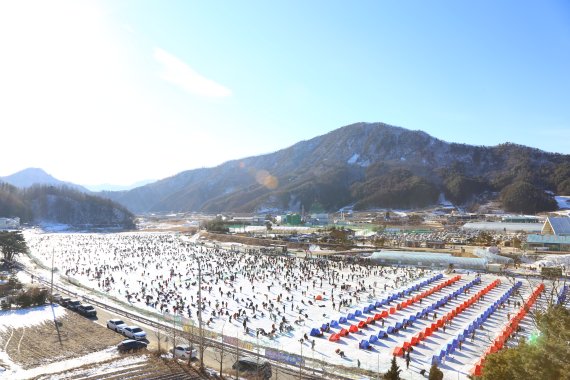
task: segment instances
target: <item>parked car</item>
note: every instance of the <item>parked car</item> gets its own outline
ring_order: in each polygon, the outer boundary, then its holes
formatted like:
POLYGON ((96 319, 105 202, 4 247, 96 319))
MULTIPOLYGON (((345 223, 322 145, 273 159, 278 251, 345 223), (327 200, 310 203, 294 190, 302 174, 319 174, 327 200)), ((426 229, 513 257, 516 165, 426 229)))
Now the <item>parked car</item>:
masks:
POLYGON ((241 372, 247 372, 255 374, 259 376, 263 376, 263 379, 271 379, 272 373, 271 364, 267 361, 262 359, 258 359, 253 357, 245 357, 241 358, 233 364, 232 368, 241 372))
POLYGON ((126 352, 139 350, 148 348, 147 347, 147 343, 145 342, 140 341, 131 339, 126 339, 119 343, 117 347, 120 353, 121 352, 126 352))
POLYGON ((81 301, 79 300, 72 300, 68 302, 67 302, 66 306, 68 309, 76 311, 79 306, 81 305, 81 301))
POLYGON ((170 351, 176 359, 177 358, 185 360, 198 358, 197 357, 197 349, 194 348, 188 345, 177 345, 174 349, 170 349, 170 351))
POLYGON ((92 305, 84 304, 77 306, 77 312, 82 315, 86 317, 96 317, 97 313, 95 309, 92 305))
POLYGON ((145 339, 146 338, 146 334, 140 327, 134 326, 127 326, 123 328, 123 335, 129 338, 137 340, 145 339))
POLYGON ((58 301, 61 306, 66 307, 67 307, 68 303, 71 302, 71 298, 67 297, 63 297, 58 301))
POLYGON ((107 321, 107 328, 108 328, 117 332, 122 333, 123 333, 123 328, 128 326, 122 320, 118 319, 112 319, 107 321))

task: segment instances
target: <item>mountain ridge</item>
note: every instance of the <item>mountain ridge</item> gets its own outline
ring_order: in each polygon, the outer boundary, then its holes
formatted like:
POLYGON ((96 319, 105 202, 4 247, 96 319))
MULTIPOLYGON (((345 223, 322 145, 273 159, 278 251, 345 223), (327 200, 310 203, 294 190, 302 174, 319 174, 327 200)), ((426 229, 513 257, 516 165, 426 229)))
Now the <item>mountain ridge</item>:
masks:
POLYGON ((435 202, 442 192, 455 201, 465 202, 486 192, 498 192, 514 182, 525 181, 540 189, 570 191, 570 183, 564 183, 566 168, 570 176, 570 156, 510 143, 489 147, 445 142, 422 131, 413 131, 380 123, 354 123, 308 140, 304 140, 276 152, 229 161, 215 167, 188 170, 144 186, 122 192, 106 192, 101 194, 118 202, 134 212, 183 211, 219 212, 224 211, 258 211, 262 209, 299 210, 302 206, 307 210, 320 208, 331 211, 351 203, 362 209, 378 207, 422 207, 435 202))

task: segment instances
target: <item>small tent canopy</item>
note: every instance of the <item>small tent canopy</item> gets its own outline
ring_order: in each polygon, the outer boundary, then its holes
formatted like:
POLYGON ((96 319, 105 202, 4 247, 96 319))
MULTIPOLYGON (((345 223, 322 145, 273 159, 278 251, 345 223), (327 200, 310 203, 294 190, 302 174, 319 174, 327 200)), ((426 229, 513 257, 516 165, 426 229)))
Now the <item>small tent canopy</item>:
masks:
POLYGON ((321 336, 322 336, 322 334, 320 330, 316 328, 312 328, 310 332, 310 336, 316 337, 321 336))

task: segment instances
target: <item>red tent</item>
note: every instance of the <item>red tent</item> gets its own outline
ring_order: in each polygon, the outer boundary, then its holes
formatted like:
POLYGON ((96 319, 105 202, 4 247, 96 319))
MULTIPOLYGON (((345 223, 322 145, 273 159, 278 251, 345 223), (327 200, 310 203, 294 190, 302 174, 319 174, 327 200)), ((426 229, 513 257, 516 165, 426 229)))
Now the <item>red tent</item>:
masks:
POLYGON ((339 333, 340 336, 343 337, 348 335, 349 333, 349 331, 347 329, 343 328, 339 333))
POLYGON ((396 312, 396 308, 392 307, 390 309, 390 314, 394 314, 396 312))
POLYGON ((411 340, 411 345, 415 346, 416 345, 419 343, 419 339, 415 336, 413 336, 411 340))
MULTIPOLYGON (((358 324, 358 328, 362 329, 362 328, 366 327, 366 322, 364 321, 360 321, 358 324)), ((351 328, 348 330, 351 332, 357 332, 358 330, 357 328, 356 331, 352 331, 352 327, 353 327, 352 325, 351 328)), ((355 325, 354 327, 356 327, 355 325)))
POLYGON ((339 341, 340 339, 340 335, 335 333, 336 334, 332 334, 329 338, 329 341, 334 342, 339 341))
POLYGON ((356 325, 352 325, 350 326, 348 331, 352 333, 358 332, 358 327, 356 325))
POLYGON ((376 313, 374 316, 374 320, 378 321, 378 319, 379 321, 382 317, 380 313, 376 313))
POLYGON ((389 316, 389 315, 388 311, 384 310, 383 312, 382 310, 381 317, 384 318, 385 318, 389 316))
POLYGON ((371 317, 368 317, 366 321, 366 324, 373 324, 375 323, 375 319, 371 317))
POLYGON ((481 376, 482 374, 482 366, 480 364, 476 364, 474 367, 472 374, 475 376, 481 376))
POLYGON ((315 299, 316 300, 322 300, 323 299, 322 294, 321 296, 320 294, 316 296, 315 299))

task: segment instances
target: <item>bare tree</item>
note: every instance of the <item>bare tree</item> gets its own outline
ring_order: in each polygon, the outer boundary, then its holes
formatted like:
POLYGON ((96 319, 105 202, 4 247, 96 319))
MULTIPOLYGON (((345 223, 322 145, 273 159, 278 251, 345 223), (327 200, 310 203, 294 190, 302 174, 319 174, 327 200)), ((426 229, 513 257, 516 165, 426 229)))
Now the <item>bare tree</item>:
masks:
POLYGON ((223 365, 224 361, 227 356, 227 353, 225 349, 224 338, 224 332, 225 322, 223 328, 222 326, 221 337, 221 343, 220 348, 218 348, 215 352, 214 358, 219 364, 219 369, 220 377, 224 378, 223 377, 223 365))

